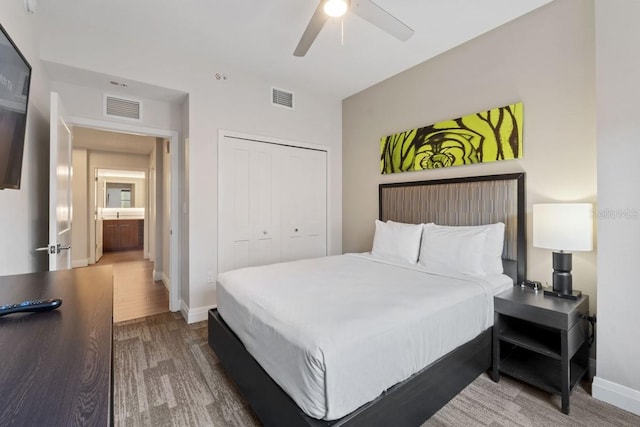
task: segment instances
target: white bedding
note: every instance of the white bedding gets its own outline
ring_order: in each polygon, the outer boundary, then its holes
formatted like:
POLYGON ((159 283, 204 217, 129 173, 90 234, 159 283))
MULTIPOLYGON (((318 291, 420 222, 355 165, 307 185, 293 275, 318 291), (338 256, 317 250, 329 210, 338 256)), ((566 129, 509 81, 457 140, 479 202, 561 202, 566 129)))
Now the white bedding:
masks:
POLYGON ((218 311, 255 359, 309 416, 327 420, 338 419, 379 396, 384 390, 408 378, 447 353, 478 335, 493 323, 493 295, 513 285, 512 279, 505 275, 483 277, 459 276, 430 273, 420 266, 390 263, 364 254, 349 254, 241 269, 219 274, 217 290, 218 311))

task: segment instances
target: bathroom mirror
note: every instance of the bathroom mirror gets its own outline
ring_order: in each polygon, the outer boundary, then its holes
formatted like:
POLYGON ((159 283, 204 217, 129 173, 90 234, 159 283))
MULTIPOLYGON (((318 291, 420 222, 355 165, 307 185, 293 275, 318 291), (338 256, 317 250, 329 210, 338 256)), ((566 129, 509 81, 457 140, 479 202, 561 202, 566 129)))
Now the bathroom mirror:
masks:
POLYGON ((97 185, 102 189, 96 194, 100 194, 104 208, 111 209, 144 208, 146 196, 146 177, 144 172, 140 171, 112 170, 98 169, 97 185))
POLYGON ((135 184, 131 183, 106 182, 105 201, 105 208, 127 208, 136 207, 135 184))

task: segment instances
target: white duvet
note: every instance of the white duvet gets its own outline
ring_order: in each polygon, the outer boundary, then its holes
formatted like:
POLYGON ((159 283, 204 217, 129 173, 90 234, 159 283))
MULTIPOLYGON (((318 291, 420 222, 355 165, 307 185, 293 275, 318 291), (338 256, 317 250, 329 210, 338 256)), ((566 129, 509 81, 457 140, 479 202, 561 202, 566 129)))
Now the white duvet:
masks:
POLYGON ((509 276, 501 275, 483 278, 429 273, 417 266, 394 264, 363 254, 349 254, 241 269, 220 274, 218 278, 217 295, 219 313, 260 365, 291 397, 305 413, 314 418, 331 420, 340 418, 380 395, 383 391, 408 378, 447 353, 478 335, 493 323, 493 295, 513 285, 509 276))

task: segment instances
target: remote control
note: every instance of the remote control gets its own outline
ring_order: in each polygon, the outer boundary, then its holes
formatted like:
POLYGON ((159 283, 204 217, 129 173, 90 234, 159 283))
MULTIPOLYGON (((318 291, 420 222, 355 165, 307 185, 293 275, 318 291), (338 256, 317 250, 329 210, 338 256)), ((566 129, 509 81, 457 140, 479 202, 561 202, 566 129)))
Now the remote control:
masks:
POLYGON ((37 312, 48 311, 59 308, 62 303, 62 299, 50 299, 46 300, 30 300, 24 301, 20 303, 14 304, 8 304, 0 306, 0 317, 8 314, 26 312, 37 312))

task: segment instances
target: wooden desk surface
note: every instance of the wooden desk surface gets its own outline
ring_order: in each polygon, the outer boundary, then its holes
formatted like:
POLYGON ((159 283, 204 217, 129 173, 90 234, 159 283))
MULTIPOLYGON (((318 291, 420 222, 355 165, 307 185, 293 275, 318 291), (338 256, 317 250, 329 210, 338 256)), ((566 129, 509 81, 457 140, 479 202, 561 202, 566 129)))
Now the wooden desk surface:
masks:
POLYGON ((0 277, 0 304, 20 302, 29 299, 63 298, 62 306, 50 312, 13 314, 0 317, 0 425, 98 426, 112 424, 112 323, 113 303, 112 266, 105 266, 0 277))

